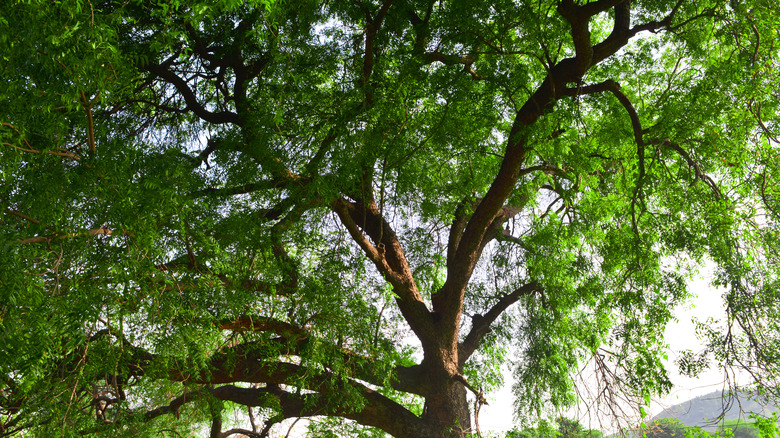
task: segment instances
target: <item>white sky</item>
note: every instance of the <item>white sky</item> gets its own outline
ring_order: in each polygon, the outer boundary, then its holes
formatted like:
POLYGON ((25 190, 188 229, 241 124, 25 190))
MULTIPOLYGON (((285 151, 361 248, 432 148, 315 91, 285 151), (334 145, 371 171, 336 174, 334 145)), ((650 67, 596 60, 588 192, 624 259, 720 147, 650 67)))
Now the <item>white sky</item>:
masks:
MULTIPOLYGON (((688 283, 689 290, 693 296, 689 305, 676 309, 677 321, 673 321, 668 324, 665 333, 666 341, 669 345, 669 360, 667 364, 674 387, 671 393, 662 399, 654 400, 648 411, 649 417, 659 414, 663 409, 682 402, 723 388, 723 376, 720 370, 710 369, 706 371, 697 379, 693 379, 679 375, 676 371, 675 359, 677 351, 686 350, 700 351, 702 347, 695 334, 694 318, 700 321, 705 321, 710 317, 722 319, 724 310, 721 290, 714 288, 711 284, 711 278, 705 274, 699 276, 688 283)), ((506 386, 489 398, 490 405, 482 408, 479 418, 480 428, 483 433, 493 431, 498 433, 510 430, 515 426, 513 418, 513 398, 511 392, 512 381, 511 375, 506 374, 506 386)), ((705 265, 701 271, 705 273, 713 271, 713 265, 705 265)), ((582 419, 583 423, 587 427, 587 419, 582 419)), ((592 428, 599 428, 598 425, 591 425, 592 428)), ((610 422, 605 420, 605 425, 610 422)))

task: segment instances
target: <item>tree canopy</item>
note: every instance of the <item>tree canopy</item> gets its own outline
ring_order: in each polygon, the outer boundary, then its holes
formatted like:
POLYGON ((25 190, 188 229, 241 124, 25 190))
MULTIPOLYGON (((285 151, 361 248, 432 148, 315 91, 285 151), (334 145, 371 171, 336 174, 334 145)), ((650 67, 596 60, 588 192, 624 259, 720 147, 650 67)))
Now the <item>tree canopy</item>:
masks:
POLYGON ((574 375, 589 363, 596 397, 608 411, 620 395, 640 401, 669 389, 663 331, 676 306, 687 299, 686 279, 706 261, 714 262, 727 313, 722 321, 700 327, 707 348, 679 362, 692 375, 708 365, 746 370, 759 388, 777 396, 780 355, 778 106, 780 102, 780 15, 770 0, 329 0, 13 0, 0 11, 0 224, 0 435, 55 436, 106 434, 113 436, 269 436, 282 419, 320 416, 330 433, 354 436, 459 437, 478 431, 475 413, 502 380, 502 365, 513 367, 518 416, 532 416, 576 402, 574 375))

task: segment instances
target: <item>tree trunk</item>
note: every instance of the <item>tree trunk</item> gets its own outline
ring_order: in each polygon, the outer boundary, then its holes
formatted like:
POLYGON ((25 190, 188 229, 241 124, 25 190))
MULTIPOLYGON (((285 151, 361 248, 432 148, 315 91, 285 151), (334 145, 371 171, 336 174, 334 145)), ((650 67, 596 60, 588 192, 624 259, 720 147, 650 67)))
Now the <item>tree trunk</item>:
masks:
POLYGON ((426 369, 427 387, 425 402, 425 406, 422 417, 423 422, 428 425, 434 433, 429 436, 445 438, 463 437, 472 432, 469 404, 467 397, 468 390, 464 384, 461 367, 458 366, 458 344, 451 339, 441 341, 440 347, 434 351, 424 360, 422 365, 426 369))
POLYGON ((461 382, 449 379, 449 383, 435 386, 441 388, 441 392, 434 394, 427 398, 423 418, 426 423, 430 424, 432 429, 437 431, 435 437, 447 438, 462 437, 471 432, 470 410, 467 398, 467 390, 461 382))

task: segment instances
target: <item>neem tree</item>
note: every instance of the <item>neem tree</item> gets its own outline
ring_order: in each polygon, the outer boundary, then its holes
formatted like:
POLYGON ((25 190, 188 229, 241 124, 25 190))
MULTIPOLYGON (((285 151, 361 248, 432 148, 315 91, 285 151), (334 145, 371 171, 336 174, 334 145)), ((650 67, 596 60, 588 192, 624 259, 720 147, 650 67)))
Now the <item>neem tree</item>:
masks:
POLYGON ((283 418, 324 416, 339 433, 404 437, 461 437, 475 431, 474 412, 501 380, 501 364, 513 363, 521 416, 573 403, 572 375, 590 361, 606 402, 619 392, 640 398, 668 389, 662 334, 674 306, 687 298, 685 279, 703 260, 715 261, 728 317, 708 331, 705 355, 687 355, 681 364, 691 373, 707 362, 747 369, 763 388, 776 388, 779 361, 777 269, 778 159, 778 17, 771 1, 646 0, 345 1, 131 0, 14 0, 0 14, 0 112, 2 225, 0 232, 0 437, 28 429, 35 435, 181 436, 189 429, 220 438, 240 433, 262 438, 283 418))

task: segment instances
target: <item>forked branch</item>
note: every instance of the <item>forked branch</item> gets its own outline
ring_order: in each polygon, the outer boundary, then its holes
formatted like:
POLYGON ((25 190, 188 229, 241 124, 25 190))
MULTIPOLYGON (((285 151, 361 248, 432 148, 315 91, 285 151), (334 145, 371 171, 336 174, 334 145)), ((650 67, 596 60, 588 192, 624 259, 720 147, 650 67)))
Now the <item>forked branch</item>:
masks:
POLYGON ((490 332, 492 323, 508 308, 525 296, 542 291, 541 285, 533 281, 519 287, 512 292, 502 297, 483 315, 475 315, 472 319, 472 326, 471 330, 464 340, 459 346, 459 362, 461 366, 468 360, 478 347, 484 336, 490 332))

